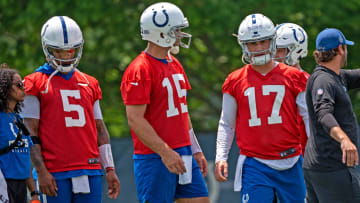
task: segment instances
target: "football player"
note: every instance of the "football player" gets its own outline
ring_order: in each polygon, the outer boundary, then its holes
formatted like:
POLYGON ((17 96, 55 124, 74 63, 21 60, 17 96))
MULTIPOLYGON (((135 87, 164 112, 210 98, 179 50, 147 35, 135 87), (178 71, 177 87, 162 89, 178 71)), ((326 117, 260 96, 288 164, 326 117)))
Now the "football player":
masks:
MULTIPOLYGON (((304 73, 308 79, 309 74, 302 69, 299 61, 307 56, 308 38, 307 34, 303 28, 296 24, 290 23, 284 23, 276 26, 276 54, 274 60, 281 62, 305 72, 304 73)), ((309 124, 309 120, 307 112, 299 112, 298 117, 300 136, 301 143, 302 147, 302 154, 304 155, 306 145, 308 137, 310 134, 309 124)), ((306 103, 301 104, 306 108, 306 103)), ((304 93, 300 95, 305 96, 304 93)), ((304 109, 303 107, 298 110, 304 109)), ((302 100, 305 101, 305 98, 302 100)))
POLYGON ((186 101, 187 92, 191 87, 181 64, 170 52, 175 54, 179 52, 179 46, 189 48, 191 35, 180 30, 189 26, 187 19, 176 5, 169 3, 163 2, 151 5, 141 14, 140 23, 142 39, 148 41, 146 49, 128 66, 123 76, 121 87, 122 98, 126 107, 127 116, 133 139, 134 147, 134 171, 138 198, 140 203, 151 202, 163 202, 172 203, 174 199, 178 202, 209 202, 208 193, 203 177, 207 172, 207 162, 198 144, 191 124, 186 101))
POLYGON ((120 183, 115 172, 110 143, 110 138, 103 120, 99 103, 102 94, 97 80, 93 77, 81 72, 77 68, 81 57, 84 42, 81 30, 75 21, 66 16, 56 16, 49 19, 43 26, 41 32, 42 47, 46 57, 47 63, 35 70, 35 72, 25 77, 26 94, 23 111, 23 116, 34 140, 34 148, 31 152, 31 158, 37 173, 40 190, 46 196, 44 201, 52 203, 57 202, 72 202, 76 203, 101 202, 102 196, 102 174, 100 162, 106 170, 106 177, 108 184, 108 196, 115 199, 120 191, 120 183))
POLYGON ((234 191, 241 191, 242 202, 273 202, 276 194, 281 202, 304 202, 305 196, 305 187, 301 164, 302 164, 301 148, 298 131, 297 116, 299 95, 304 93, 306 85, 306 77, 301 71, 283 64, 272 60, 276 52, 276 30, 271 20, 262 14, 251 14, 246 17, 239 26, 237 38, 243 53, 243 60, 247 65, 229 74, 223 85, 223 106, 218 128, 217 139, 215 177, 219 181, 226 181, 228 177, 228 168, 227 157, 236 131, 236 141, 240 151, 236 171, 234 186, 234 191))

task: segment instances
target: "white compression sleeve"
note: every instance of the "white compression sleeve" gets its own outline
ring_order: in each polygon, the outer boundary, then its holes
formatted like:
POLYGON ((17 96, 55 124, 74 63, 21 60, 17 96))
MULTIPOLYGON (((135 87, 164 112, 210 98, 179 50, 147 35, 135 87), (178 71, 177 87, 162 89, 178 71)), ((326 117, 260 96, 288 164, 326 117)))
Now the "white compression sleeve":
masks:
POLYGON ((300 92, 296 98, 296 103, 299 110, 299 114, 301 115, 305 125, 306 133, 308 137, 310 136, 310 132, 309 121, 308 112, 306 103, 305 92, 300 92))
POLYGON ((93 107, 94 114, 94 118, 96 119, 103 120, 103 118, 99 102, 99 100, 96 100, 93 107))
POLYGON ((40 102, 36 96, 30 95, 26 95, 24 99, 24 105, 22 108, 21 112, 21 116, 24 118, 31 118, 40 119, 40 102))
POLYGON ((219 125, 217 134, 216 149, 216 156, 215 163, 222 160, 227 162, 229 152, 232 144, 235 132, 236 120, 237 108, 237 104, 235 98, 230 95, 225 93, 223 96, 222 111, 221 116, 219 121, 219 125))
POLYGON ((105 169, 109 167, 114 167, 114 163, 112 154, 111 145, 109 144, 104 144, 100 146, 99 147, 99 151, 100 159, 102 164, 105 169))
POLYGON ((193 129, 190 129, 189 132, 191 143, 192 154, 199 153, 197 152, 202 152, 201 148, 196 137, 194 132, 193 129))

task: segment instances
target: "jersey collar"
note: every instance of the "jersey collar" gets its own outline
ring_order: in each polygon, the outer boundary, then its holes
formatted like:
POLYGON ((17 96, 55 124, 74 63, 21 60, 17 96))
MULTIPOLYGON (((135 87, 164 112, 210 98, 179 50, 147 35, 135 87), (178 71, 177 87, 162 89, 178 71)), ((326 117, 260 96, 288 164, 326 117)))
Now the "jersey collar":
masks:
MULTIPOLYGON (((39 72, 50 75, 56 70, 52 68, 51 67, 48 63, 46 63, 42 66, 41 66, 35 70, 35 72, 39 72)), ((65 80, 69 80, 72 76, 75 70, 75 69, 73 70, 69 73, 68 74, 64 74, 59 72, 55 75, 58 76, 59 76, 65 79, 65 80)))

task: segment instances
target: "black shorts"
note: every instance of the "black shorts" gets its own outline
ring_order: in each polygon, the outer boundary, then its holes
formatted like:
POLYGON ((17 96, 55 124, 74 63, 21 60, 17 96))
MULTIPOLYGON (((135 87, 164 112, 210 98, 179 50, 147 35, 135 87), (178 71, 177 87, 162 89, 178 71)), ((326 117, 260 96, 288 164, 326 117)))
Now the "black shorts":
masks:
POLYGON ((321 171, 317 171, 305 169, 303 170, 307 192, 306 199, 308 203, 360 203, 360 175, 359 171, 354 168, 347 168, 334 171, 327 172, 321 171))
POLYGON ((26 203, 27 201, 27 195, 26 182, 25 180, 7 179, 6 179, 8 195, 10 203, 26 203))

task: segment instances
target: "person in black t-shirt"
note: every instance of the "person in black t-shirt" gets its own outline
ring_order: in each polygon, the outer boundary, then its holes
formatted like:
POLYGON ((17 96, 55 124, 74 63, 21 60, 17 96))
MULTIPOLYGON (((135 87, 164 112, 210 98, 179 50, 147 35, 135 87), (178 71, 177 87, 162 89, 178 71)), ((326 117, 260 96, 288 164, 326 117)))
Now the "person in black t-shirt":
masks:
POLYGON ((343 34, 339 30, 332 28, 327 28, 318 34, 316 41, 316 49, 313 54, 317 63, 318 64, 307 82, 306 95, 306 100, 308 108, 311 135, 306 146, 305 156, 303 164, 304 174, 307 190, 307 202, 324 202, 328 203, 337 202, 360 202, 360 173, 354 168, 359 164, 358 149, 358 138, 359 134, 357 120, 353 110, 351 101, 347 92, 348 90, 360 87, 360 69, 352 70, 341 70, 347 63, 347 45, 353 45, 354 42, 346 40, 343 34))

